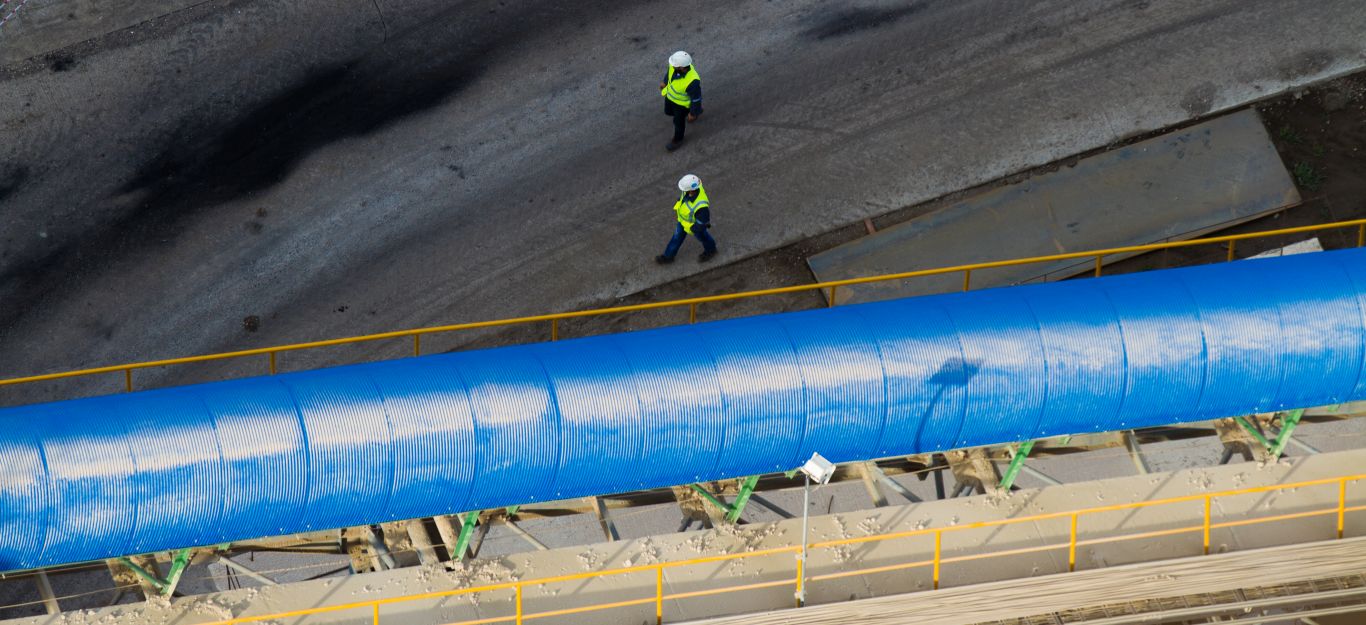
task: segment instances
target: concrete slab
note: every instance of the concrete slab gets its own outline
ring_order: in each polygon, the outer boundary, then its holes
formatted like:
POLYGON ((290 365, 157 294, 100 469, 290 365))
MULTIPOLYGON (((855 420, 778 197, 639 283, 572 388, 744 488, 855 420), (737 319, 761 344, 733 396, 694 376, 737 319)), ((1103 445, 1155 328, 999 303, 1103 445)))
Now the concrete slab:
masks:
MULTIPOLYGON (((1255 110, 1245 110, 1085 159, 1052 172, 977 194, 930 214, 902 223, 811 257, 808 263, 818 279, 825 281, 948 266, 1187 239, 1280 210, 1301 201, 1298 193, 1255 110)), ((840 288, 840 302, 868 301, 949 291, 962 288, 963 275, 957 274, 840 288)), ((1082 259, 973 272, 972 285, 977 288, 1065 278, 1094 268, 1094 260, 1082 259)))
MULTIPOLYGON (((105 0, 64 0, 60 2, 29 2, 24 4, 21 10, 14 11, 14 17, 4 25, 3 43, 0 47, 0 65, 5 65, 54 51, 184 9, 203 4, 206 0, 139 0, 135 2, 109 2, 105 0)), ((68 58, 64 59, 57 55, 48 62, 56 67, 72 61, 68 58)), ((0 18, 12 13, 9 4, 0 3, 0 18)))
MULTIPOLYGON (((77 625, 115 622, 135 625, 170 622, 192 625, 239 617, 389 598, 559 575, 785 547, 799 542, 801 519, 533 552, 474 562, 453 573, 438 567, 420 567, 219 593, 166 604, 143 604, 9 621, 8 625, 77 625)), ((811 517, 811 540, 824 541, 919 529, 961 526, 981 521, 1336 476, 1366 466, 1366 449, 1314 455, 1264 466, 1251 463, 1136 476, 1015 492, 811 517)), ((950 531, 943 535, 943 588, 1067 572, 1068 518, 1052 521, 950 531), (1013 555, 971 560, 977 554, 1014 549, 1013 555)), ((1143 561, 1184 557, 1201 553, 1202 500, 1150 509, 1087 515, 1080 520, 1077 570, 1084 571, 1143 561), (1193 527, 1198 529, 1162 537, 1115 541, 1114 536, 1193 527)), ((794 554, 785 552, 737 560, 706 562, 664 570, 665 594, 691 593, 749 584, 773 583, 770 587, 729 593, 672 598, 663 602, 666 622, 786 608, 793 603, 794 554)), ((928 566, 859 574, 854 570, 928 560, 933 554, 933 537, 922 535, 893 540, 813 548, 809 560, 808 600, 813 605, 931 589, 933 572, 928 566)), ((522 602, 526 613, 569 609, 607 602, 642 600, 639 604, 536 620, 555 623, 654 622, 655 573, 650 569, 607 577, 527 586, 522 602)), ((514 591, 503 589, 471 595, 422 599, 382 606, 380 624, 433 625, 514 614, 514 591)), ((1232 552, 1334 537, 1336 515, 1312 515, 1259 524, 1215 528, 1211 533, 1212 553, 1232 552)), ((1215 525, 1255 516, 1296 514, 1336 505, 1337 487, 1332 484, 1216 500, 1212 509, 1215 525)), ((363 605, 346 611, 307 617, 307 624, 373 623, 373 612, 363 605)), ((1366 514, 1357 512, 1347 516, 1346 537, 1366 536, 1366 514)), ((1366 504, 1366 483, 1347 489, 1348 506, 1366 504)), ((819 489, 812 500, 821 506, 825 494, 819 489)))
MULTIPOLYGON (((1073 606, 1096 606, 1175 598, 1283 584, 1297 584, 1358 575, 1366 563, 1366 538, 1200 557, 1185 558, 1175 561, 1110 568, 1076 574, 1045 576, 1024 584, 1009 582, 973 586, 932 593, 919 593, 762 614, 695 621, 693 625, 793 625, 856 622, 865 625, 965 625, 1007 622, 1026 616, 1041 616, 1073 606)), ((1176 622, 1132 615, 1132 623, 1176 622)))

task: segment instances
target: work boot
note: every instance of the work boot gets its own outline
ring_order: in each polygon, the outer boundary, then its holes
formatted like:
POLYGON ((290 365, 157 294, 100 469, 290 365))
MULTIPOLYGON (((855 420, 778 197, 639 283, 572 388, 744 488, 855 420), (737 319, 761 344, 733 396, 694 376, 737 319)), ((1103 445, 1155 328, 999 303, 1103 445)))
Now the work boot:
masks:
POLYGON ((657 264, 664 265, 672 263, 674 260, 674 258, 668 256, 660 255, 655 257, 655 261, 657 264))
POLYGON ((698 257, 698 262, 706 262, 712 258, 716 255, 717 251, 716 249, 711 249, 709 250, 704 250, 698 257))
POLYGON ((666 146, 666 151, 672 152, 678 149, 682 144, 684 140, 680 139, 675 141, 670 141, 666 146))

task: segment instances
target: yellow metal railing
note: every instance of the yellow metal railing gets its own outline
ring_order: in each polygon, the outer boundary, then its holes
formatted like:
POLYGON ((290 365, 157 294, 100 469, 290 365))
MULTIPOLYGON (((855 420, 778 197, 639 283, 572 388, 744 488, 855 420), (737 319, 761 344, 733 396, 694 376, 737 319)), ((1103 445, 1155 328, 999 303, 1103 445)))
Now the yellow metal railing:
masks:
POLYGON ((1012 260, 988 262, 742 292, 632 305, 439 326, 219 353, 99 367, 0 380, 0 386, 12 385, 109 373, 123 373, 125 390, 133 391, 133 370, 259 356, 267 356, 269 374, 278 372, 278 355, 288 352, 391 339, 411 339, 413 356, 422 355, 421 339, 426 335, 477 329, 548 322, 551 340, 559 340, 559 323, 563 320, 669 308, 688 307, 690 323, 696 322, 698 307, 703 304, 818 290, 827 292, 829 304, 834 306, 839 287, 948 274, 963 273, 963 290, 970 290, 973 271, 1075 259, 1095 259, 1094 275, 1100 276, 1105 257, 1129 255, 1152 251, 1224 243, 1228 244, 1228 259, 1233 260, 1237 242, 1276 236, 1352 228, 1357 228, 1357 247, 1366 246, 1366 218, 1332 223, 1240 234, 1051 255, 1012 260))
POLYGON ((487 585, 478 587, 424 593, 217 621, 204 625, 236 625, 344 611, 365 610, 377 625, 381 625, 381 606, 489 592, 511 591, 511 615, 455 622, 447 625, 475 625, 491 623, 513 623, 520 625, 528 621, 572 614, 654 604, 656 623, 664 623, 664 601, 776 587, 792 587, 801 597, 804 585, 846 577, 919 568, 931 568, 934 589, 939 589, 943 565, 1045 551, 1068 551, 1068 571, 1075 571, 1077 547, 1200 532, 1205 556, 1209 554, 1211 530, 1321 516, 1336 516, 1336 538, 1343 538, 1347 513, 1366 510, 1366 505, 1347 507, 1347 484, 1366 479, 1366 473, 1346 476, 1105 506, 936 528, 930 528, 808 543, 808 549, 822 549, 926 536, 933 536, 933 558, 924 560, 836 572, 806 577, 801 559, 797 557, 792 578, 676 593, 664 592, 664 570, 701 564, 746 559, 788 553, 798 556, 802 550, 801 544, 752 551, 487 585), (654 574, 654 592, 652 596, 530 613, 523 610, 524 590, 558 583, 648 572, 654 574), (1068 542, 943 557, 943 534, 1057 519, 1068 519, 1070 526, 1068 542), (1201 501, 1203 508, 1202 524, 1198 525, 1080 540, 1078 524, 1087 515, 1201 501), (1213 522, 1210 503, 1219 498, 1330 485, 1336 486, 1336 506, 1278 515, 1213 522))

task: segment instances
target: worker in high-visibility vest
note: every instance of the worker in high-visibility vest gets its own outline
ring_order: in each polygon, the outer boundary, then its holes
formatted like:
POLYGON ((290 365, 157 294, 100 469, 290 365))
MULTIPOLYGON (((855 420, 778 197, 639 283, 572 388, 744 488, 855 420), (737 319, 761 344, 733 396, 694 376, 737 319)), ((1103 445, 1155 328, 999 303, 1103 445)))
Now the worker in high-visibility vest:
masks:
POLYGON ((661 94, 665 99, 665 113, 673 118, 674 126, 674 134, 672 140, 665 146, 670 153, 680 147, 684 139, 685 126, 688 121, 695 121, 702 112, 702 104, 701 79, 697 72, 690 54, 684 51, 678 51, 669 56, 669 67, 666 71, 666 80, 660 83, 661 94))
POLYGON ((678 250, 688 234, 694 235, 702 244, 704 249, 697 259, 701 262, 709 261, 717 252, 717 244, 709 233, 710 223, 709 199, 697 176, 689 173, 679 180, 678 185, 681 195, 673 207, 677 223, 675 232, 662 255, 656 257, 656 263, 665 264, 673 262, 678 250))

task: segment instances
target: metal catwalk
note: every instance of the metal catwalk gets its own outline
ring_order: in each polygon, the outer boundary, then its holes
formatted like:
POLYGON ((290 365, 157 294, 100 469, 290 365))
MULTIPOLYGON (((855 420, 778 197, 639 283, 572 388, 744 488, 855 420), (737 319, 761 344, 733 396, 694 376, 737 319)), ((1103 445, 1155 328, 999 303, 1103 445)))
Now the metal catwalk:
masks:
POLYGON ((1366 250, 1348 250, 1093 279, 932 296, 506 348, 437 355, 0 410, 0 571, 588 495, 602 494, 791 469, 815 450, 839 462, 1335 403, 1366 397, 1362 375, 1366 250))

